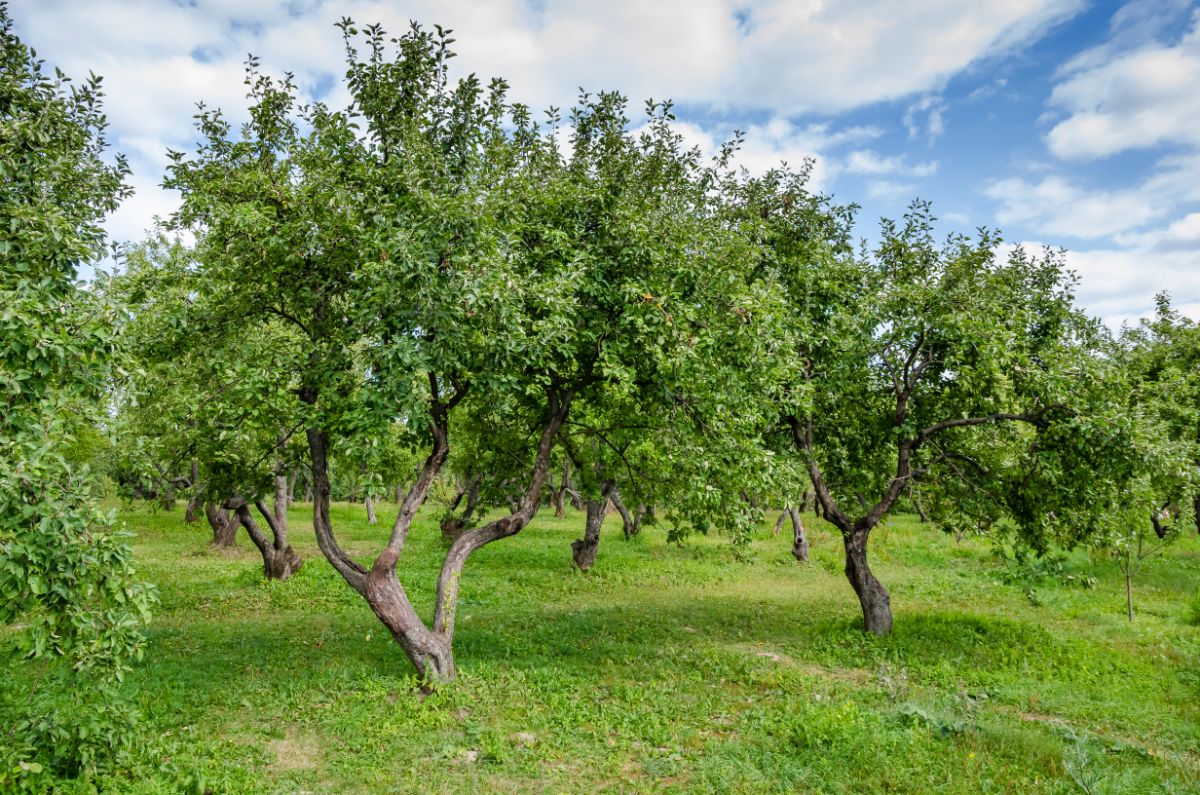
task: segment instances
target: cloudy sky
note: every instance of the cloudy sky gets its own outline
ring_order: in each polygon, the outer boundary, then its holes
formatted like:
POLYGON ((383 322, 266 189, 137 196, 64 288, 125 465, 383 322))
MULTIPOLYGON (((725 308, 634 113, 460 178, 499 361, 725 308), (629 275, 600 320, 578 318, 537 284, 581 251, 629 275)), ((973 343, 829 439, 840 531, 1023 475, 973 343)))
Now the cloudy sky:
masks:
POLYGON ((410 19, 454 28, 459 69, 509 79, 515 97, 536 107, 569 106, 579 87, 620 90, 636 100, 673 97, 684 133, 708 149, 739 128, 749 135, 741 160, 753 170, 815 156, 817 182, 841 201, 860 203, 865 234, 878 217, 899 215, 914 196, 931 199, 946 231, 998 226, 1009 241, 1063 246, 1082 279, 1080 297, 1087 309, 1114 325, 1148 312, 1155 292, 1166 288, 1186 313, 1200 318, 1200 3, 1180 0, 1134 0, 1126 3, 1079 0, 650 0, 395 0, 388 2, 224 0, 9 0, 17 31, 48 61, 81 78, 89 69, 104 76, 113 142, 130 157, 137 193, 109 224, 115 239, 138 239, 156 215, 170 213, 174 198, 159 188, 169 147, 188 151, 194 139, 190 120, 200 99, 237 119, 243 106, 242 62, 252 52, 273 72, 293 71, 309 96, 333 102, 341 100, 342 48, 334 22, 344 16, 402 31, 410 19))

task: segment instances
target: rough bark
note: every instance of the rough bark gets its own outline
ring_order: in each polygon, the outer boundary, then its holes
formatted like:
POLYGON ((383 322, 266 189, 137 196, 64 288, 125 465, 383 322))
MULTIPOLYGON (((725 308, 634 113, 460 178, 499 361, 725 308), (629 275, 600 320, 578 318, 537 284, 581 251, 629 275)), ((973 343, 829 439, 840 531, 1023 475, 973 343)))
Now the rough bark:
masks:
POLYGON ((794 507, 787 510, 786 514, 790 516, 793 529, 793 542, 792 553, 798 562, 809 562, 809 545, 798 507, 794 507))
POLYGON ((845 573, 859 599, 863 613, 865 630, 877 635, 886 635, 891 631, 893 622, 888 591, 873 574, 868 566, 866 545, 868 533, 861 531, 843 535, 846 555, 845 573))
POLYGON ((599 499, 588 499, 585 504, 586 512, 585 530, 583 538, 573 541, 571 545, 573 561, 580 570, 588 570, 594 565, 600 540, 600 533, 604 518, 608 508, 609 499, 614 491, 614 487, 611 481, 607 481, 602 484, 599 499))
MULTIPOLYGON (((237 519, 245 529, 262 556, 264 575, 267 579, 285 580, 301 568, 302 560, 287 542, 286 518, 282 524, 277 519, 276 511, 271 509, 261 500, 255 501, 255 506, 272 531, 272 539, 267 538, 255 521, 250 511, 248 502, 240 497, 226 501, 226 507, 236 512, 237 519)), ((286 481, 283 486, 286 503, 286 481)))
POLYGON ((234 513, 228 510, 219 507, 213 502, 205 502, 204 507, 204 513, 212 531, 212 545, 217 548, 226 549, 234 548, 236 544, 236 536, 239 523, 234 513))

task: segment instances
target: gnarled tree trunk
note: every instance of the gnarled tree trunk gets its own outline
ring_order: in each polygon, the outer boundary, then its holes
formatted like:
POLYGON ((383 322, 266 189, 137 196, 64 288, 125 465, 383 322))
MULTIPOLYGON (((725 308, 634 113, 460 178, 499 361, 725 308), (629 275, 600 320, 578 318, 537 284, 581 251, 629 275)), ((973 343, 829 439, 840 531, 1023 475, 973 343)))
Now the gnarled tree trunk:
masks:
POLYGON ((240 523, 244 527, 262 556, 264 575, 267 579, 285 580, 301 568, 302 560, 288 543, 286 517, 286 478, 276 478, 277 499, 274 511, 261 500, 256 500, 255 506, 272 531, 273 539, 268 539, 256 523, 245 499, 236 497, 226 501, 225 506, 235 512, 240 523))
POLYGON ((573 541, 571 545, 573 561, 580 570, 589 570, 594 564, 598 550, 601 529, 608 507, 609 499, 614 489, 612 481, 607 481, 602 484, 599 499, 588 499, 585 504, 586 512, 585 532, 583 538, 573 541))
MULTIPOLYGON (((516 512, 460 534, 447 551, 438 580, 433 626, 427 627, 418 616, 396 574, 397 564, 413 520, 448 455, 448 412, 466 393, 460 388, 448 402, 441 402, 438 377, 430 372, 432 451, 399 509, 388 544, 368 571, 341 549, 334 534, 329 514, 330 490, 328 475, 328 433, 316 427, 305 430, 312 459, 314 487, 314 530, 321 551, 352 588, 362 595, 416 668, 426 689, 455 678, 453 636, 460 581, 468 558, 475 550, 496 540, 515 535, 528 524, 538 510, 554 441, 568 414, 572 392, 552 392, 549 397, 548 415, 539 443, 527 489, 516 512)), ((310 404, 316 402, 316 390, 303 390, 300 397, 310 404)))
POLYGON ((877 635, 886 635, 891 631, 893 622, 888 591, 873 574, 868 566, 866 546, 868 533, 860 531, 843 534, 846 555, 845 574, 859 599, 864 618, 864 627, 867 631, 877 635))
POLYGON ((377 522, 377 518, 374 503, 370 494, 367 494, 364 501, 368 520, 368 524, 374 526, 377 522))
POLYGON ((230 510, 219 508, 214 502, 205 502, 204 507, 204 512, 213 534, 212 545, 217 548, 228 549, 235 547, 238 522, 236 515, 230 510))

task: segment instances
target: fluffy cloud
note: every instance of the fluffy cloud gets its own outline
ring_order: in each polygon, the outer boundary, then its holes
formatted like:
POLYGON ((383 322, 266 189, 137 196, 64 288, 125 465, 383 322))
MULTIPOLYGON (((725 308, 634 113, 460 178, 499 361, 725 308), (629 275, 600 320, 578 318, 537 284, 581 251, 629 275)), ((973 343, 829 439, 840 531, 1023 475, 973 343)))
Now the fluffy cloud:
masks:
POLYGON ((1088 239, 1100 239, 1137 231, 1146 225, 1179 212, 1180 207, 1193 202, 1200 202, 1200 152, 1162 158, 1150 175, 1137 184, 1113 189, 1089 189, 1068 178, 1055 174, 1033 181, 1018 177, 1007 178, 990 183, 982 192, 1000 203, 995 217, 1003 225, 1019 224, 1040 234, 1088 239))
MULTIPOLYGON (((381 0, 91 0, 10 0, 18 31, 52 62, 79 78, 91 70, 104 75, 114 145, 131 156, 138 196, 109 224, 116 237, 137 232, 150 224, 149 212, 169 212, 173 198, 154 187, 164 171, 166 148, 190 149, 195 136, 190 123, 198 101, 222 108, 235 124, 244 118, 243 60, 253 52, 272 73, 292 72, 307 95, 341 102, 342 41, 332 23, 346 15, 362 23, 379 21, 394 35, 408 28, 410 18, 454 28, 457 70, 510 79, 514 98, 537 107, 570 105, 579 87, 621 90, 635 99, 671 97, 703 117, 766 119, 751 126, 739 161, 753 171, 815 157, 814 184, 825 187, 843 166, 836 148, 870 141, 879 129, 790 122, 802 114, 825 116, 877 102, 915 97, 908 122, 923 135, 936 136, 941 128, 940 92, 950 77, 974 64, 1030 42, 1081 8, 1084 0, 988 0, 966 5, 955 0, 916 0, 900 5, 879 0, 832 4, 821 0, 613 0, 601 11, 585 0, 407 0, 398 3, 381 0)), ((928 164, 912 165, 862 153, 849 166, 876 177, 915 178, 928 164)), ((716 124, 691 131, 710 146, 729 132, 716 124)), ((880 179, 873 189, 885 192, 906 184, 880 179)))
POLYGON ((1050 98, 1051 107, 1068 115, 1048 132, 1047 143, 1053 154, 1065 159, 1088 159, 1105 156, 1131 149, 1149 148, 1164 143, 1200 146, 1200 28, 1200 11, 1192 17, 1190 29, 1175 45, 1148 43, 1099 62, 1088 53, 1066 67, 1067 79, 1056 86, 1050 98))

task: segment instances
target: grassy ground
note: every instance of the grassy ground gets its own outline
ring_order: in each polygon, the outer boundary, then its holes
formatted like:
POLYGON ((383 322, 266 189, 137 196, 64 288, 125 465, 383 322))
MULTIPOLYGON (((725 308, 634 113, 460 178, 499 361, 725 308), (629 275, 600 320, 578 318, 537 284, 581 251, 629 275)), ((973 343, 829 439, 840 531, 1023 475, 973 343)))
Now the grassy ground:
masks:
MULTIPOLYGON (((612 520, 605 528, 598 565, 587 575, 572 570, 568 545, 584 524, 580 513, 556 521, 546 510, 524 533, 476 553, 464 578, 456 647, 460 680, 436 695, 418 696, 404 655, 317 551, 305 505, 291 513, 294 543, 307 564, 287 583, 265 583, 255 551, 244 537, 233 555, 210 550, 203 526, 185 527, 179 513, 127 512, 141 566, 161 591, 148 656, 128 682, 146 719, 146 741, 116 787, 123 793, 179 793, 603 792, 1200 793, 1200 628, 1189 624, 1188 603, 1200 587, 1200 540, 1193 534, 1144 569, 1136 588, 1140 614, 1132 625, 1124 618, 1123 585, 1115 565, 1076 553, 1067 563, 1068 576, 1014 585, 982 544, 961 544, 905 518, 896 519, 872 538, 873 565, 892 593, 896 631, 886 640, 864 636, 835 538, 811 519, 814 563, 800 566, 789 557, 790 539, 763 531, 740 561, 721 538, 668 546, 658 528, 627 544, 612 520)), ((443 547, 431 518, 419 521, 401 563, 402 583, 427 615, 443 547)), ((361 508, 338 506, 333 519, 346 548, 366 557, 387 531, 367 527, 361 508)))

